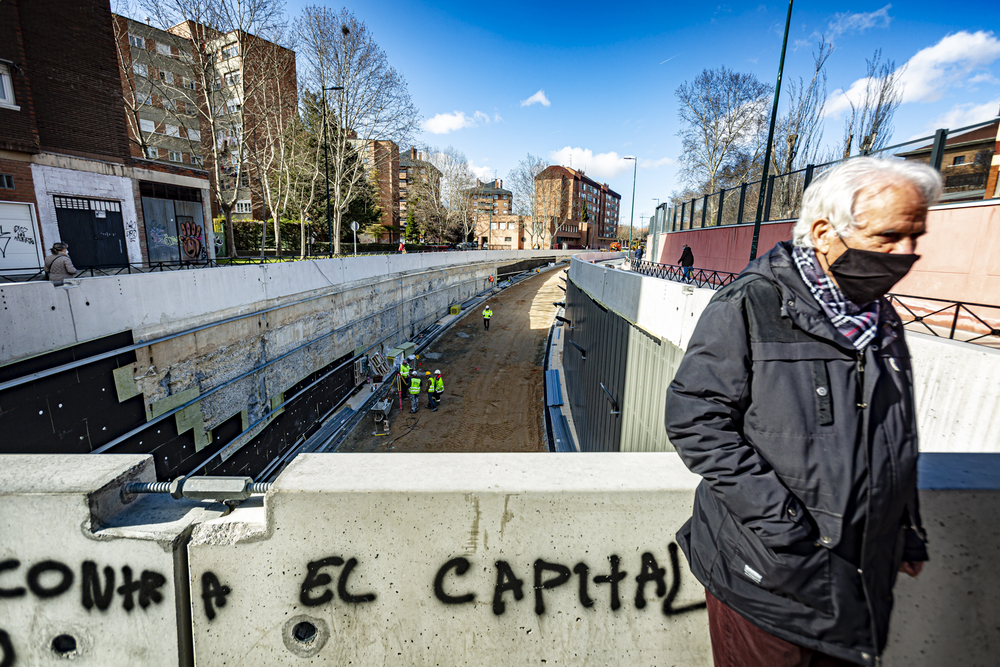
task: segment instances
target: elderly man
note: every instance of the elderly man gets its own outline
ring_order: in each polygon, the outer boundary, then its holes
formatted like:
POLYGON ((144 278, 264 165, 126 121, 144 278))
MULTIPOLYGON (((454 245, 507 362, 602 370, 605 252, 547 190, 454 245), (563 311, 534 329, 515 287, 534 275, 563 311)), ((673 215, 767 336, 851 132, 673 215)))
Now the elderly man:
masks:
POLYGON ((878 664, 886 643, 897 570, 917 577, 927 556, 917 503, 917 438, 910 358, 900 320, 883 295, 912 267, 918 238, 924 233, 927 207, 941 194, 940 176, 926 165, 858 157, 822 174, 806 192, 792 242, 783 242, 752 263, 734 283, 719 291, 705 309, 667 395, 664 425, 684 464, 703 477, 695 496, 693 516, 680 530, 677 537, 696 577, 705 585, 714 658, 717 667, 878 664))

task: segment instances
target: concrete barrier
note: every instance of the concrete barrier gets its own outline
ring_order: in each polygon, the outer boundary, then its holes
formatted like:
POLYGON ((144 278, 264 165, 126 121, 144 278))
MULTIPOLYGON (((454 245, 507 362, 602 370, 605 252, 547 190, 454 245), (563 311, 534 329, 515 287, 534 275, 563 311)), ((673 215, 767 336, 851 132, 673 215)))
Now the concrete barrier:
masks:
MULTIPOLYGON (((265 496, 254 496, 229 513, 210 501, 174 500, 166 494, 132 496, 122 492, 129 481, 153 481, 150 456, 2 456, 0 467, 0 665, 52 665, 71 658, 78 665, 300 665, 436 665, 608 664, 711 666, 703 591, 674 542, 675 531, 689 517, 697 478, 672 453, 647 454, 301 455, 281 474, 265 496)), ((993 665, 1000 645, 1000 578, 991 564, 1000 547, 1000 454, 926 454, 921 457, 921 505, 932 557, 919 579, 900 577, 885 666, 993 665)))
POLYGON ((0 456, 0 665, 52 665, 70 658, 75 665, 101 667, 112 665, 191 665, 190 603, 186 570, 186 539, 197 520, 221 516, 226 507, 212 503, 174 500, 167 495, 127 497, 121 491, 128 481, 155 481, 151 457, 135 455, 103 456, 0 456))

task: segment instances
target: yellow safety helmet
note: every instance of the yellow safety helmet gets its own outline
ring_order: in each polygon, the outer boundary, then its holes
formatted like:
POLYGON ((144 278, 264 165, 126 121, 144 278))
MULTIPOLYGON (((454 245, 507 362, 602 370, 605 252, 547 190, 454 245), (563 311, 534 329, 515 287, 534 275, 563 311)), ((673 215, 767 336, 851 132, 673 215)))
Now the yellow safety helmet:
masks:
POLYGON ((432 375, 431 374, 430 370, 429 372, 428 370, 425 374, 428 376, 432 375))

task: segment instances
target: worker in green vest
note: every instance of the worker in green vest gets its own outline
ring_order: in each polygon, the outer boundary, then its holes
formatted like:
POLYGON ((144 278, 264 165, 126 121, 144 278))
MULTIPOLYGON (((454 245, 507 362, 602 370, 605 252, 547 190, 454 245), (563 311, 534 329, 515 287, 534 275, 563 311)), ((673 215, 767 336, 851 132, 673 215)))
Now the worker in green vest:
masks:
POLYGON ((484 325, 485 330, 489 330, 490 319, 493 313, 491 308, 489 304, 487 304, 483 311, 484 325))
POLYGON ((421 388, 421 378, 415 372, 410 379, 410 385, 409 389, 411 405, 410 413, 416 413, 419 406, 419 396, 421 388))
POLYGON ((434 387, 434 380, 430 371, 425 372, 426 377, 427 387, 428 408, 432 411, 436 411, 437 405, 434 387))
POLYGON ((408 363, 408 360, 404 359, 401 365, 399 373, 402 378, 403 378, 404 382, 409 380, 409 376, 411 371, 411 368, 408 363))
POLYGON ((440 370, 434 370, 434 378, 432 381, 434 388, 434 396, 435 406, 433 410, 437 409, 441 402, 444 386, 442 376, 440 370))

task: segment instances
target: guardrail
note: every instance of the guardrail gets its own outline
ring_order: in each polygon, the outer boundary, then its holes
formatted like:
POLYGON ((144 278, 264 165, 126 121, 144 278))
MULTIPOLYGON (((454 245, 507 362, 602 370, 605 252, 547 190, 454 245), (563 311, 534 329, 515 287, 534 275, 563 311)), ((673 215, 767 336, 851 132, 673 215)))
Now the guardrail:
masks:
MULTIPOLYGON (((939 337, 987 346, 1000 346, 1000 306, 891 293, 885 295, 900 316, 904 327, 911 325, 920 325, 919 331, 939 337), (993 312, 988 315, 984 310, 993 312), (980 309, 979 313, 972 309, 980 309)), ((630 261, 631 270, 641 274, 716 290, 734 281, 739 274, 691 267, 690 277, 686 278, 683 266, 633 260, 630 261)))
POLYGON ((663 264, 631 258, 630 263, 631 270, 644 275, 681 282, 699 287, 706 287, 712 289, 718 289, 734 281, 739 274, 729 272, 667 264, 663 264))
MULTIPOLYGON (((77 266, 77 273, 71 278, 111 276, 181 270, 269 264, 302 261, 331 259, 329 254, 302 257, 298 255, 284 256, 254 256, 193 261, 147 262, 109 265, 77 266)), ((0 282, 16 283, 47 280, 44 271, 37 267, 5 268, 0 276, 0 282)), ((394 255, 401 253, 393 251, 375 251, 371 252, 344 253, 331 257, 337 259, 365 256, 394 255)), ((449 252, 450 248, 430 250, 408 251, 406 254, 420 254, 449 252)))

